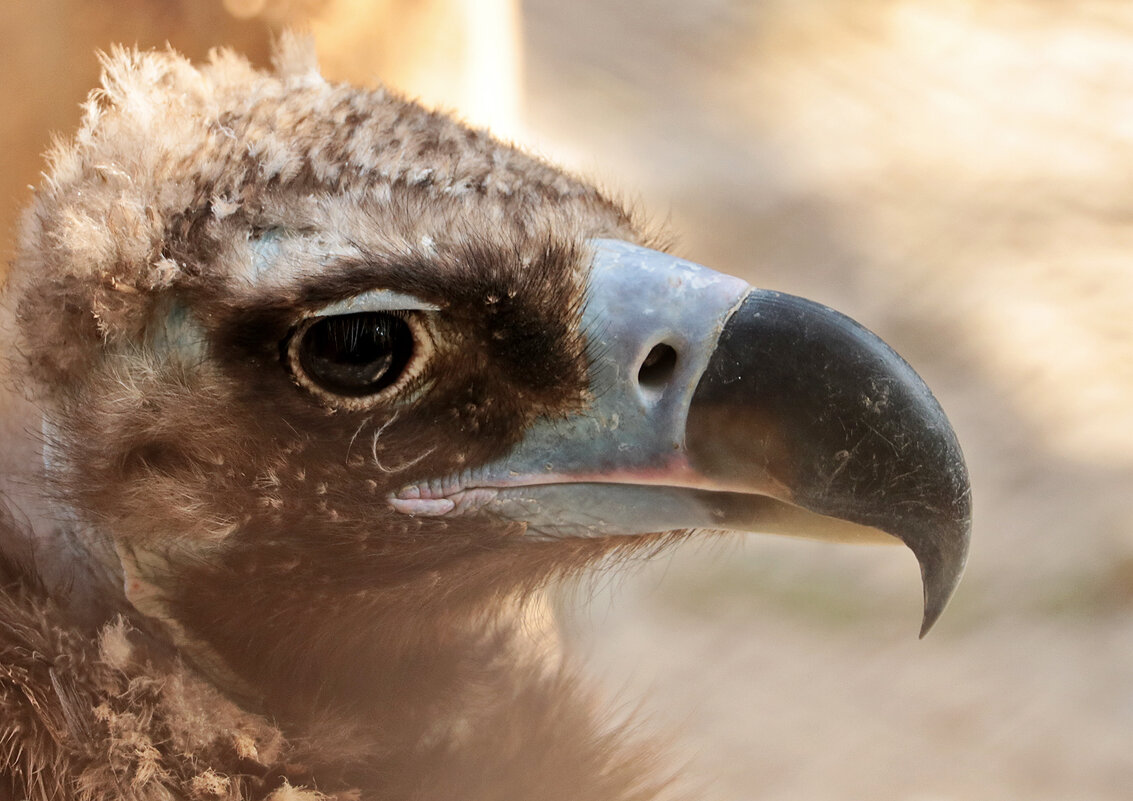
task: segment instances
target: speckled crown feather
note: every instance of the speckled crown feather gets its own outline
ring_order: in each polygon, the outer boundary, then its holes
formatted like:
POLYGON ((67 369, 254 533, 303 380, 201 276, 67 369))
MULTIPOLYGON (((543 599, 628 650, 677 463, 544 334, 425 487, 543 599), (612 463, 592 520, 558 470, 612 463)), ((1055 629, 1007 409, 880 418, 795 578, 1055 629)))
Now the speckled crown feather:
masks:
POLYGON ((267 230, 318 231, 320 239, 307 250, 340 253, 357 249, 359 233, 349 217, 362 211, 375 223, 366 227, 368 252, 405 252, 448 236, 454 240, 484 230, 516 229, 517 239, 536 240, 538 230, 570 231, 573 221, 594 213, 629 225, 624 212, 591 187, 488 135, 382 89, 369 90, 328 82, 318 73, 311 41, 286 34, 278 44, 273 71, 257 71, 244 58, 221 49, 199 68, 177 53, 116 49, 103 57, 103 83, 86 101, 81 127, 72 140, 56 142, 49 154, 45 179, 26 215, 8 292, 18 303, 22 342, 33 376, 49 391, 80 379, 100 348, 140 337, 165 290, 246 277, 260 234, 267 230))

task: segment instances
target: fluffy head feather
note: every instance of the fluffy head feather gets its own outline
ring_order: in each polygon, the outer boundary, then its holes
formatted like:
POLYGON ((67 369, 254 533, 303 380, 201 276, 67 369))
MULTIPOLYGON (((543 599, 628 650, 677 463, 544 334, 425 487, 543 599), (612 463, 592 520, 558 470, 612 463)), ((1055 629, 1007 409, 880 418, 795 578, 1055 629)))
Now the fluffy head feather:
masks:
MULTIPOLYGON (((515 271, 538 260, 546 246, 596 235, 634 236, 628 214, 591 187, 515 149, 381 89, 370 91, 325 82, 315 69, 308 42, 284 38, 274 73, 255 72, 242 58, 222 51, 197 69, 175 53, 119 50, 104 58, 103 86, 91 94, 78 135, 53 147, 45 181, 26 217, 14 279, 21 303, 26 349, 43 388, 58 389, 80 381, 110 346, 137 341, 152 322, 154 308, 172 294, 194 291, 238 293, 269 286, 295 290, 296 278, 319 277, 328 260, 384 260, 458 252, 476 242, 496 255, 511 252, 515 271), (263 269, 265 247, 271 247, 271 269, 263 269)), ((505 283, 510 268, 498 265, 505 283)))
MULTIPOLYGON (((253 797, 309 780, 326 789, 361 787, 381 798, 647 798, 653 794, 644 751, 618 752, 618 728, 600 723, 586 693, 531 640, 525 603, 545 581, 607 555, 617 541, 540 542, 521 537, 519 526, 406 517, 389 511, 382 498, 412 475, 450 476, 505 453, 534 418, 571 411, 587 393, 587 353, 578 328, 585 278, 585 241, 597 236, 642 241, 629 213, 591 187, 519 151, 389 93, 331 84, 320 77, 305 44, 285 38, 273 72, 260 72, 227 52, 196 69, 175 53, 113 52, 74 140, 57 143, 25 224, 8 292, 18 320, 18 369, 27 393, 43 410, 47 475, 67 539, 104 572, 99 603, 131 620, 135 638, 157 650, 140 667, 120 627, 57 649, 83 658, 74 725, 56 700, 31 702, 38 722, 0 730, 0 743, 33 755, 30 769, 56 772, 85 798, 118 797, 123 773, 99 747, 49 745, 55 727, 82 744, 83 731, 176 745, 156 748, 150 776, 174 776, 180 747, 194 767, 182 782, 152 785, 204 797, 253 797), (447 311, 431 333, 433 353, 404 400, 353 407, 327 403, 287 370, 286 342, 309 310, 375 288, 407 293, 447 311), (307 745, 278 751, 307 767, 298 776, 259 764, 249 781, 231 744, 241 718, 307 745), (167 733, 187 720, 165 700, 168 688, 200 682, 203 675, 240 702, 209 702, 188 746, 167 733), (136 718, 117 736, 113 715, 97 711, 118 698, 136 718), (153 698, 135 694, 146 680, 160 685, 153 698), (171 641, 196 667, 180 668, 171 641)), ((0 667, 35 637, 75 625, 69 611, 20 580, 0 608, 33 610, 33 620, 0 632, 0 667)), ((0 693, 0 709, 24 707, 0 693)))

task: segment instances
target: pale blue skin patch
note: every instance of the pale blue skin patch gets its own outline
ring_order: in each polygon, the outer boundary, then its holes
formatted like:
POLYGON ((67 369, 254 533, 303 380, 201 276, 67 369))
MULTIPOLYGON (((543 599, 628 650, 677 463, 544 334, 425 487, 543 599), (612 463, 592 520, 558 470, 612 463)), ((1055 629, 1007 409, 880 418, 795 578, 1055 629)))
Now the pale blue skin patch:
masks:
MULTIPOLYGON (((150 344, 155 352, 173 354, 187 362, 202 360, 205 356, 205 337, 186 305, 175 300, 155 324, 150 337, 150 344)), ((325 317, 369 312, 439 311, 440 307, 409 294, 386 289, 371 289, 320 308, 306 316, 325 317)), ((296 235, 282 228, 270 228, 250 242, 253 258, 250 265, 251 281, 257 281, 278 267, 283 254, 284 244, 296 235)))
MULTIPOLYGON (((164 315, 155 320, 150 336, 150 345, 155 353, 175 356, 186 362, 203 360, 205 353, 205 343, 203 333, 193 319, 186 305, 179 301, 174 301, 168 307, 164 315)), ((283 228, 269 228, 249 242, 253 256, 250 263, 249 277, 255 283, 278 262, 286 233, 283 228)))
POLYGON ((254 281, 277 264, 282 246, 285 231, 280 228, 270 228, 251 241, 251 248, 254 256, 251 266, 251 277, 254 281))
POLYGON ((312 315, 322 317, 368 312, 389 312, 415 310, 422 311, 439 311, 441 307, 423 301, 411 295, 390 290, 377 289, 364 292, 321 308, 312 315))
MULTIPOLYGON (((314 312, 313 316, 323 317, 368 312, 389 312, 414 310, 425 311, 438 311, 441 307, 423 301, 411 295, 387 289, 373 289, 331 304, 314 312)), ((254 281, 278 265, 285 241, 293 235, 281 228, 272 228, 265 231, 250 244, 254 255, 251 273, 254 281)))
POLYGON ((151 346, 156 353, 173 354, 182 361, 188 363, 202 361, 206 355, 205 339, 202 331, 193 318, 187 306, 180 301, 174 301, 163 316, 155 324, 150 335, 151 346))

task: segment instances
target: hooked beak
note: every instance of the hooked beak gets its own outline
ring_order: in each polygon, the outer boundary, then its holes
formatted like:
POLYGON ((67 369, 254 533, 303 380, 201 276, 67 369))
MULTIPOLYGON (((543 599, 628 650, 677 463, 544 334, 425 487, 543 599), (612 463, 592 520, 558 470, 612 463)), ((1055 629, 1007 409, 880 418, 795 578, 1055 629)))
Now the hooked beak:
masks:
POLYGON ((659 252, 615 240, 595 240, 583 325, 592 351, 590 406, 567 419, 538 421, 507 457, 475 473, 475 480, 438 499, 411 487, 390 501, 394 508, 410 514, 490 513, 527 523, 529 533, 547 537, 626 535, 690 528, 730 529, 859 542, 902 541, 912 550, 920 564, 924 589, 923 637, 942 612, 963 572, 970 532, 970 491, 964 459, 954 433, 937 401, 914 370, 878 337, 843 314, 805 299, 748 286, 745 282, 659 252))

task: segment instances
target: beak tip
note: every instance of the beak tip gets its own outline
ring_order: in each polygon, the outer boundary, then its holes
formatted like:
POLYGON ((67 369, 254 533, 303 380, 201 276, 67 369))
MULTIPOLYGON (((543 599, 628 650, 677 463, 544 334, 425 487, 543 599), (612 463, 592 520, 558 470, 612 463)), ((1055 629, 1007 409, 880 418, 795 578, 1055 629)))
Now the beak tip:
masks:
POLYGON ((918 638, 923 640, 941 616, 948 604, 953 593, 951 589, 946 592, 939 593, 934 596, 926 592, 923 616, 918 638))
POLYGON ((918 637, 918 639, 924 639, 939 618, 943 611, 944 607, 938 604, 931 608, 926 600, 923 618, 918 637))
POLYGON ((924 598, 924 611, 919 636, 922 640, 932 628, 950 601, 963 573, 966 562, 970 530, 970 526, 965 523, 962 533, 958 536, 935 540, 936 547, 931 549, 917 548, 915 552, 921 567, 924 598))

